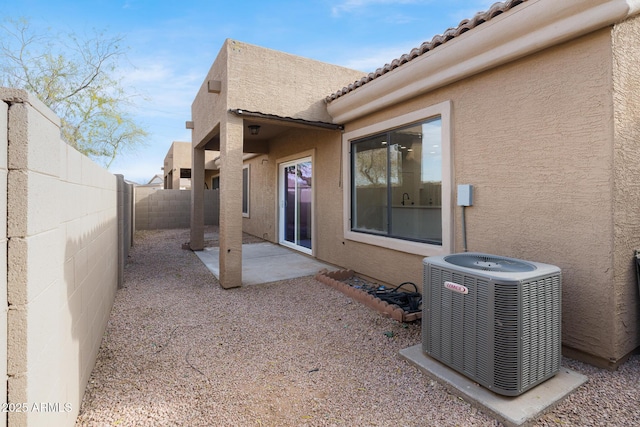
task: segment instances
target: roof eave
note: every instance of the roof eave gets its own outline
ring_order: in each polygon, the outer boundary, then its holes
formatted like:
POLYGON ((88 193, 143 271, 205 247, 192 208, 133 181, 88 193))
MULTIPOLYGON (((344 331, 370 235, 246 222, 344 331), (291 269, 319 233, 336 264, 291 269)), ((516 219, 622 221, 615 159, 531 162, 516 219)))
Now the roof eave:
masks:
POLYGON ((300 126, 311 127, 333 130, 343 130, 344 128, 341 124, 318 121, 314 121, 305 119, 281 116, 273 114, 259 112, 242 109, 230 109, 229 112, 239 117, 246 117, 257 118, 284 123, 296 124, 300 126))
POLYGON ((549 0, 532 0, 508 11, 444 44, 328 103, 326 108, 336 123, 346 123, 350 121, 425 93, 550 47, 614 24, 640 12, 640 0, 549 0))

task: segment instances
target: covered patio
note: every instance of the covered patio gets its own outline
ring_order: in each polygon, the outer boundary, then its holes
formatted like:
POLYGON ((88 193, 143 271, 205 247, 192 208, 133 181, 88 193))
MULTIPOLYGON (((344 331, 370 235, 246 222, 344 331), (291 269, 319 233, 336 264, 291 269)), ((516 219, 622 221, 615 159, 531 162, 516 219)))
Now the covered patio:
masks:
MULTIPOLYGON (((338 268, 332 265, 320 262, 308 256, 279 245, 244 235, 242 249, 242 285, 254 285, 307 276, 312 276, 324 269, 335 272, 338 268)), ((212 274, 219 280, 220 275, 219 258, 221 248, 217 245, 205 245, 204 250, 194 252, 212 274)), ((217 226, 214 231, 209 228, 205 234, 205 242, 217 240, 217 226)))
MULTIPOLYGON (((243 230, 273 243, 287 244, 283 229, 281 208, 287 203, 276 189, 282 184, 278 169, 285 161, 308 157, 311 168, 317 144, 340 143, 341 126, 333 123, 325 108, 324 97, 343 84, 361 77, 364 73, 250 45, 232 40, 227 40, 218 55, 192 105, 192 121, 187 122, 187 128, 192 129, 192 182, 203 182, 205 170, 205 150, 219 151, 220 224, 219 233, 220 248, 218 256, 220 285, 225 288, 242 286, 243 260, 242 234, 243 230), (262 175, 250 177, 252 182, 260 182, 259 195, 249 191, 249 173, 262 175), (244 162, 257 157, 259 161, 260 171, 255 166, 250 172, 244 162), (259 204, 259 209, 248 210, 253 203, 259 204), (313 82, 309 82, 311 69, 313 82)), ((204 250, 204 188, 193 185, 192 192, 190 248, 195 251, 204 250)), ((302 244, 294 239, 291 246, 314 257, 318 249, 315 240, 317 227, 314 218, 316 192, 309 187, 307 215, 309 219, 305 224, 306 243, 302 244)))

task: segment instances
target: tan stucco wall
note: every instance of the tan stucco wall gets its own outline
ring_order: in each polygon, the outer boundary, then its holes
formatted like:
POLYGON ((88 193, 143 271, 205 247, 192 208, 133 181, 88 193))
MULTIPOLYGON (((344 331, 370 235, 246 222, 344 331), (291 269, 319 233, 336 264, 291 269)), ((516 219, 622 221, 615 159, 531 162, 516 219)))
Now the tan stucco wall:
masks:
POLYGON ((310 120, 330 122, 331 118, 327 113, 324 98, 329 93, 362 77, 365 73, 310 59, 252 45, 229 39, 226 44, 229 50, 229 93, 228 102, 230 108, 238 108, 310 120))
POLYGON ((315 254, 318 258, 335 263, 341 259, 330 256, 336 241, 341 239, 341 213, 342 202, 339 196, 341 192, 340 165, 337 161, 340 153, 340 132, 336 131, 292 129, 269 142, 271 149, 268 155, 261 155, 245 162, 250 165, 251 192, 250 190, 250 218, 243 218, 243 231, 274 242, 278 242, 278 210, 276 201, 278 197, 278 188, 277 177, 279 163, 296 159, 312 154, 313 160, 313 188, 315 199, 314 205, 316 225, 316 241, 313 246, 318 250, 315 254))
POLYGON ((228 39, 223 46, 202 85, 192 106, 192 118, 194 122, 193 140, 196 145, 213 131, 218 125, 223 114, 227 114, 227 109, 240 109, 316 121, 332 122, 327 112, 324 101, 326 95, 362 77, 366 73, 358 71, 228 39), (207 93, 208 80, 222 80, 222 90, 220 94, 207 93))
POLYGON ((228 87, 226 83, 227 77, 227 43, 225 43, 220 50, 215 60, 207 74, 192 104, 192 119, 194 126, 192 132, 192 137, 191 141, 193 146, 197 146, 204 141, 210 135, 217 133, 215 129, 219 128, 220 119, 227 111, 227 99, 228 87), (208 80, 215 80, 223 82, 221 92, 217 94, 213 93, 208 93, 208 80))
POLYGON ((605 358, 611 357, 613 275, 611 253, 613 245, 612 226, 612 185, 611 60, 609 30, 604 30, 597 33, 502 68, 499 72, 482 76, 474 83, 481 89, 474 94, 483 101, 479 110, 476 102, 466 97, 453 108, 456 122, 454 152, 458 183, 469 182, 476 186, 476 205, 467 210, 470 249, 545 262, 559 266, 563 273, 563 344, 605 358))
POLYGON ((249 204, 249 217, 243 217, 243 231, 253 235, 273 242, 277 242, 277 234, 275 224, 276 212, 275 201, 277 197, 276 174, 275 161, 273 153, 266 155, 260 155, 244 162, 245 165, 249 165, 250 170, 249 177, 250 181, 249 204))
MULTIPOLYGON (((544 262, 560 266, 563 272, 563 338, 564 344, 605 359, 621 357, 627 350, 614 343, 615 319, 613 247, 613 182, 612 61, 609 29, 605 29, 571 42, 441 89, 346 125, 348 131, 423 107, 451 99, 453 107, 453 151, 455 184, 468 183, 475 185, 474 206, 467 209, 468 249, 544 262)), ((406 256, 383 249, 348 242, 344 259, 349 260, 350 268, 396 283, 400 278, 420 282, 422 265, 418 257, 406 256)), ((461 251, 460 208, 455 207, 456 251, 461 251)))
MULTIPOLYGON (((164 159, 164 173, 165 181, 168 185, 167 189, 180 189, 183 187, 190 188, 191 184, 191 179, 180 179, 180 169, 192 169, 192 146, 190 142, 179 142, 177 141, 172 143, 164 159), (167 180, 171 171, 171 180, 167 180)), ((214 169, 214 160, 220 153, 216 151, 207 151, 205 154, 205 168, 210 169, 214 169)), ((207 188, 210 188, 211 181, 210 177, 215 173, 213 170, 206 170, 205 177, 205 183, 207 183, 207 188)))
POLYGON ((613 308, 615 315, 615 331, 611 337, 618 357, 631 351, 640 343, 640 309, 638 288, 632 259, 635 249, 640 249, 640 151, 637 146, 640 141, 640 73, 638 59, 640 55, 640 17, 636 17, 616 26, 612 34, 613 46, 614 158, 614 254, 614 283, 613 308))
POLYGON ((191 168, 191 142, 173 142, 164 160, 164 174, 168 189, 180 189, 180 168, 191 168), (171 173, 170 177, 171 179, 167 181, 170 173, 171 173))

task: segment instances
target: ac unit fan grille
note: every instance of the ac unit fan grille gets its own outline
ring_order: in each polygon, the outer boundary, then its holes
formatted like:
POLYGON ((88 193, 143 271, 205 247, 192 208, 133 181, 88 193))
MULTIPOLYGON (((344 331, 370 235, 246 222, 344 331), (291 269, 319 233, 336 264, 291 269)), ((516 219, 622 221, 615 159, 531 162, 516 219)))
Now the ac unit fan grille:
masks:
POLYGON ((477 270, 499 272, 530 272, 536 270, 535 266, 527 262, 519 260, 491 255, 463 253, 447 256, 443 259, 447 262, 457 266, 469 268, 477 270))

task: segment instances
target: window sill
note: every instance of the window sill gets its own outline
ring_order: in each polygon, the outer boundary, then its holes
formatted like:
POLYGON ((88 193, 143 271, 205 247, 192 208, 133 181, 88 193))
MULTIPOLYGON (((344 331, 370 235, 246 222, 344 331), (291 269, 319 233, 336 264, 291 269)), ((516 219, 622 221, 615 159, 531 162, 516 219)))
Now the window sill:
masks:
POLYGON ((443 246, 400 239, 390 237, 378 236, 369 234, 350 231, 345 231, 345 239, 370 245, 382 247, 387 249, 428 257, 426 256, 449 255, 451 251, 443 246))

